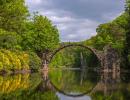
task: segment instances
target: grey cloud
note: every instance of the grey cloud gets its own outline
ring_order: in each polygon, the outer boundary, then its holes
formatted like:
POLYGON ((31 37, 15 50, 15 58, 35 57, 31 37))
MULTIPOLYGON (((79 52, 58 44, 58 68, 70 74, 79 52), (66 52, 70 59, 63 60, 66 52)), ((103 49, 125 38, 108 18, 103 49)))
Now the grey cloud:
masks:
POLYGON ((27 2, 26 2, 29 7, 31 12, 36 11, 37 11, 41 14, 46 16, 49 17, 58 28, 60 32, 60 36, 62 41, 78 41, 87 39, 96 34, 96 27, 100 24, 108 21, 111 20, 117 16, 123 11, 124 7, 124 0, 34 0, 27 0, 27 2))
POLYGON ((58 25, 62 27, 60 29, 59 27, 61 34, 61 39, 64 41, 77 41, 84 40, 90 38, 90 37, 95 35, 96 33, 95 28, 96 30, 96 27, 100 24, 97 22, 93 21, 86 19, 88 20, 84 19, 76 19, 78 20, 74 19, 73 18, 73 22, 65 23, 60 24, 62 25, 58 24, 58 25))
MULTIPOLYGON (((63 11, 69 12, 75 16, 77 17, 84 18, 88 18, 94 20, 98 20, 102 22, 103 21, 102 19, 102 15, 103 17, 104 13, 120 13, 124 8, 124 0, 41 0, 41 4, 40 2, 39 5, 34 6, 33 4, 32 9, 36 11, 37 10, 43 10, 58 11, 58 12, 63 11)), ((34 0, 33 2, 35 2, 34 0)))
POLYGON ((71 12, 74 16, 82 18, 88 18, 93 20, 97 19, 95 20, 103 21, 102 19, 102 15, 105 13, 110 13, 114 12, 115 13, 120 13, 124 8, 124 0, 42 0, 43 3, 42 3, 38 6, 47 10, 55 10, 53 9, 60 11, 60 10, 65 11, 71 12), (48 4, 43 2, 47 1, 46 2, 48 1, 48 4))

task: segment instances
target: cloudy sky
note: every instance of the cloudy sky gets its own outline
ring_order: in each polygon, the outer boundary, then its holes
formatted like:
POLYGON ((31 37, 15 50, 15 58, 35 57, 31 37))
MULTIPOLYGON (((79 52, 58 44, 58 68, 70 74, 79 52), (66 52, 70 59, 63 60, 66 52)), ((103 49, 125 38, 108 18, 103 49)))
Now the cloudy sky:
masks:
POLYGON ((34 12, 38 11, 41 14, 48 17, 50 19, 51 19, 54 24, 55 25, 56 25, 59 30, 60 34, 60 37, 61 41, 81 41, 87 39, 88 39, 93 36, 96 35, 96 28, 99 24, 104 23, 110 21, 120 15, 121 13, 124 9, 124 1, 126 0, 26 0, 26 4, 27 4, 30 10, 30 12, 34 12))

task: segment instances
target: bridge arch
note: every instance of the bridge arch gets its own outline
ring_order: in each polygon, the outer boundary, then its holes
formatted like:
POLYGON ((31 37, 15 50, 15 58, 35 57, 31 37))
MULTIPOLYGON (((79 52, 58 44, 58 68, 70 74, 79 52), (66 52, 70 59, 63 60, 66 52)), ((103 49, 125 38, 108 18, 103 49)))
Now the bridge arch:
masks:
POLYGON ((54 49, 54 53, 53 51, 49 56, 48 62, 50 63, 56 54, 62 50, 69 47, 81 47, 91 51, 97 58, 100 63, 101 63, 101 57, 98 50, 95 49, 91 47, 80 44, 66 44, 68 45, 64 45, 55 50, 54 49))

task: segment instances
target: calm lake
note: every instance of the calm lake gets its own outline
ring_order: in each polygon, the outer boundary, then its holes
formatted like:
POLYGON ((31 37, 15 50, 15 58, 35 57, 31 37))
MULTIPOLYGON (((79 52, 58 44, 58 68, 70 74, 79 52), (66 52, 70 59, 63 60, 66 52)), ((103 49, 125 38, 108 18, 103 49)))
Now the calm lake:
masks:
POLYGON ((114 75, 111 73, 101 73, 97 72, 92 69, 85 69, 81 70, 79 69, 60 69, 56 68, 58 69, 51 69, 47 71, 43 71, 42 73, 24 74, 10 75, 0 76, 0 100, 129 100, 130 98, 130 73, 123 73, 114 75))

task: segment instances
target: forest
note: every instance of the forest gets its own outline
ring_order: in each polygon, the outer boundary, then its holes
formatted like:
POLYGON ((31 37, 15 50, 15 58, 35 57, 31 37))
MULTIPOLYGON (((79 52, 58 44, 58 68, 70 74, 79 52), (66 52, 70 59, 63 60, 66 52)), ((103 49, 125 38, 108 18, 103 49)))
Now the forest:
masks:
MULTIPOLYGON (((61 45, 62 45, 62 41, 60 39, 59 34, 60 34, 56 26, 45 16, 40 15, 38 12, 30 13, 28 8, 25 3, 25 0, 0 0, 0 57, 0 71, 10 72, 16 70, 17 70, 40 69, 42 60, 41 57, 42 53, 46 52, 47 51, 52 51, 61 45)), ((122 12, 122 14, 112 21, 99 25, 96 30, 97 31, 97 35, 88 40, 79 42, 77 43, 85 45, 90 46, 91 46, 99 50, 102 50, 106 45, 110 45, 117 50, 120 55, 121 59, 121 67, 124 68, 129 68, 130 64, 130 0, 126 0, 126 3, 124 8, 124 12, 122 12)), ((87 58, 86 62, 89 62, 90 66, 94 66, 92 62, 96 60, 95 56, 91 53, 86 53, 85 54, 84 49, 76 49, 70 48, 72 56, 70 59, 64 59, 67 58, 67 52, 69 52, 69 50, 64 50, 58 54, 56 56, 52 63, 52 66, 56 66, 57 64, 62 66, 67 62, 65 61, 72 62, 76 60, 74 59, 80 55, 79 51, 80 52, 83 52, 83 56, 87 56, 87 58), (89 60, 92 59, 92 61, 89 60)))

